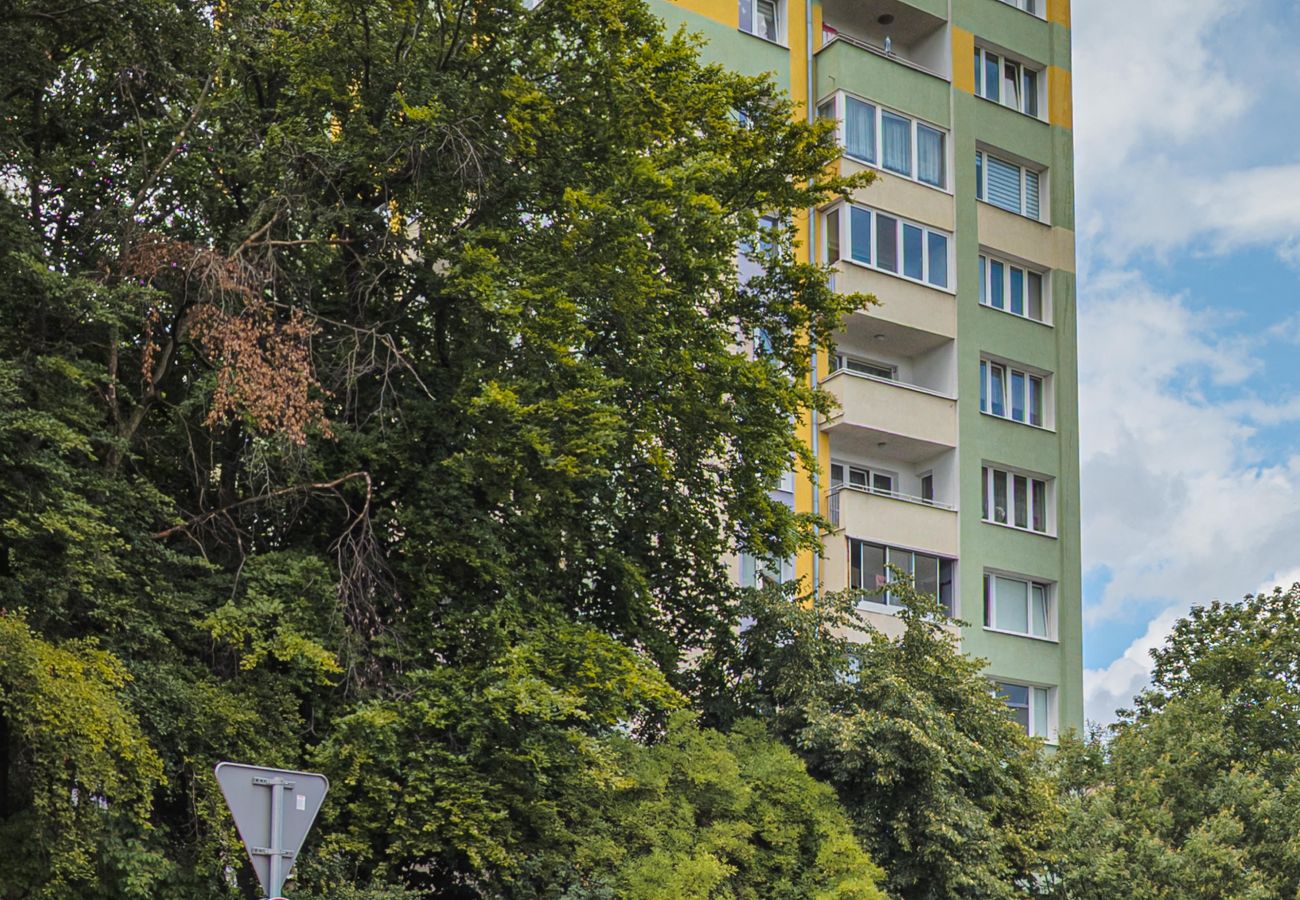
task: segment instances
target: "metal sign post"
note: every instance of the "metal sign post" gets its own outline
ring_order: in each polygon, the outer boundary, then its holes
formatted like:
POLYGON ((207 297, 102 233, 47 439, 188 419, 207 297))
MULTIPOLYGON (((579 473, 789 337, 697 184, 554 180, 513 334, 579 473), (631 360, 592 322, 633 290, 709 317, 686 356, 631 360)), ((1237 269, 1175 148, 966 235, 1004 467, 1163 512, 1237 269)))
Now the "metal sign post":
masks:
POLYGON ((216 766, 215 773, 261 886, 269 898, 279 898, 297 855, 328 791, 328 781, 323 775, 224 762, 216 766))

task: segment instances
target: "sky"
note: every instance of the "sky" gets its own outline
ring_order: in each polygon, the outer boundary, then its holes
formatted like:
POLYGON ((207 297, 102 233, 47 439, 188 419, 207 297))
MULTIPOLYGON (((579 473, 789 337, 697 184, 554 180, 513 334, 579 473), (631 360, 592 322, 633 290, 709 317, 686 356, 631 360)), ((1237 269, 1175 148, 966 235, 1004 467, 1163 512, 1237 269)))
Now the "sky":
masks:
POLYGON ((1073 4, 1073 75, 1076 153, 1085 699, 1087 718, 1106 724, 1148 682, 1150 653, 1192 606, 1300 582, 1300 52, 1300 0, 1077 0, 1073 4))

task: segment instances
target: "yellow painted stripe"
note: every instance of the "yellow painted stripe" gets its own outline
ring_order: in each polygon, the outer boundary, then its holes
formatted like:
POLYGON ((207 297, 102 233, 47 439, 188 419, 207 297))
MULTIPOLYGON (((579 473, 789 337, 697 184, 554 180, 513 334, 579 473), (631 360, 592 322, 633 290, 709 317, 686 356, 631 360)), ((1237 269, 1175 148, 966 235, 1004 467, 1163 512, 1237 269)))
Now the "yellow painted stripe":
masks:
POLYGON ((974 34, 970 32, 954 27, 952 31, 952 43, 953 61, 952 68, 954 88, 971 94, 975 93, 974 50, 974 34))
POLYGON ((1071 15, 1070 0, 1048 0, 1048 6, 1047 15, 1048 21, 1062 25, 1067 28, 1071 28, 1071 15))
POLYGON ((739 4, 733 0, 670 0, 677 6, 707 18, 735 28, 739 28, 739 4))
POLYGON ((1049 101, 1049 122, 1067 129, 1072 129, 1072 78, 1070 70, 1054 66, 1048 68, 1048 80, 1050 96, 1049 101))

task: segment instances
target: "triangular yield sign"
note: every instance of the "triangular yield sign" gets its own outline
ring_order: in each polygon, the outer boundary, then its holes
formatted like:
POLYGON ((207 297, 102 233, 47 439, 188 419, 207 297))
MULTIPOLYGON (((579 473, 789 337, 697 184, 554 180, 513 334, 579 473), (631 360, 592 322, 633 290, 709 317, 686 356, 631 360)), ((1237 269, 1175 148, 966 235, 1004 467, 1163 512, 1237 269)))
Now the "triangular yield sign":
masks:
POLYGON ((323 775, 225 762, 216 765, 215 773, 262 888, 268 897, 278 897, 327 793, 328 781, 323 775))

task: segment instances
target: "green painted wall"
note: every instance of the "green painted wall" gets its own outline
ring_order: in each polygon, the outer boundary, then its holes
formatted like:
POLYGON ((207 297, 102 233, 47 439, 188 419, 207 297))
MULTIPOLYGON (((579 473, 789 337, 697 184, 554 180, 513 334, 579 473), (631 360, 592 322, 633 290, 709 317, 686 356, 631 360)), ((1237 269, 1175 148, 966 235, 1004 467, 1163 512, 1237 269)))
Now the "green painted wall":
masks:
POLYGON ((739 73, 754 76, 767 74, 772 76, 773 81, 788 92, 791 86, 790 53, 788 49, 743 32, 702 15, 680 7, 667 0, 647 0, 651 12, 663 19, 668 29, 674 31, 683 26, 706 41, 705 57, 739 73))

